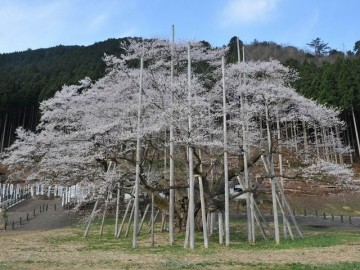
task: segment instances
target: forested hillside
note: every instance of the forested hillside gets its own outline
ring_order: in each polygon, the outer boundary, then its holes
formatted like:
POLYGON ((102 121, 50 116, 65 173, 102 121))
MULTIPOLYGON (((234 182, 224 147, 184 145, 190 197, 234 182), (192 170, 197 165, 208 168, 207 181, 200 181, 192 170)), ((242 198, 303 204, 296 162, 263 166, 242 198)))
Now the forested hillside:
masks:
MULTIPOLYGON (((58 46, 53 48, 32 50, 5 54, 0 54, 0 110, 1 146, 0 151, 10 145, 14 138, 14 132, 17 126, 23 126, 29 129, 34 129, 39 119, 38 110, 39 102, 49 98, 65 84, 73 84, 85 77, 95 80, 105 75, 105 65, 102 59, 105 53, 113 55, 120 56, 121 52, 120 42, 127 39, 110 39, 106 41, 96 43, 90 46, 58 46)), ((245 60, 260 60, 277 59, 286 65, 295 68, 299 73, 299 80, 292 85, 303 95, 343 109, 349 113, 352 105, 358 115, 360 111, 360 54, 355 43, 354 53, 350 51, 345 54, 335 50, 329 50, 325 53, 309 53, 291 46, 279 45, 273 42, 259 42, 255 41, 245 46, 245 60)), ((227 57, 227 62, 235 62, 237 57, 235 38, 232 38, 229 43, 230 47, 227 57)), ((345 121, 348 114, 344 113, 345 121)))
POLYGON ((37 123, 39 116, 37 112, 39 102, 49 98, 65 84, 72 84, 76 83, 81 79, 87 76, 93 79, 97 79, 105 75, 105 65, 102 60, 104 53, 120 56, 121 50, 119 43, 119 39, 110 39, 106 41, 96 43, 90 46, 61 46, 45 49, 29 50, 22 52, 18 52, 6 54, 0 54, 0 122, 2 138, 1 149, 9 145, 13 138, 13 133, 16 127, 20 125, 30 129, 34 129, 37 123))

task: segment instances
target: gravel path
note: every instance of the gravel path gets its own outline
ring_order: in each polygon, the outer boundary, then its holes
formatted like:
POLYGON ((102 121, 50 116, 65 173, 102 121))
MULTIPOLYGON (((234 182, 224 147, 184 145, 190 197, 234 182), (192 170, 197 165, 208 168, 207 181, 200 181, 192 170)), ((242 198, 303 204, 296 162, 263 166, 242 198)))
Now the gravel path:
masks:
POLYGON ((64 211, 61 205, 61 199, 48 200, 36 199, 27 199, 13 207, 8 210, 8 220, 7 231, 16 230, 48 230, 62 228, 73 225, 77 222, 77 215, 70 211, 64 211), (21 219, 21 225, 20 222, 20 217, 21 219))

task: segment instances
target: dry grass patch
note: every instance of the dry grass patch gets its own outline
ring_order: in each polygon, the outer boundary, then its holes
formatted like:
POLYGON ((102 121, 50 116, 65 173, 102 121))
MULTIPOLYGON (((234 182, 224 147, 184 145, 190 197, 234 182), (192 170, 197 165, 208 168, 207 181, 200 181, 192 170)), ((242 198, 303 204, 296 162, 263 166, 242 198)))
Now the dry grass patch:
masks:
POLYGON ((184 234, 177 234, 176 246, 168 246, 167 233, 156 233, 155 241, 156 245, 152 247, 149 233, 144 233, 139 236, 139 248, 131 249, 131 232, 127 238, 123 236, 119 239, 114 238, 113 224, 109 221, 105 228, 103 237, 99 236, 98 224, 93 225, 87 238, 83 237, 83 227, 69 228, 42 232, 38 231, 0 232, 0 269, 139 269, 232 269, 236 268, 249 269, 307 269, 302 267, 313 265, 320 267, 325 264, 328 269, 335 265, 340 269, 352 262, 360 268, 360 238, 357 231, 341 231, 306 228, 306 237, 302 239, 283 241, 280 246, 273 245, 273 241, 260 241, 255 245, 246 244, 244 232, 240 237, 235 235, 231 247, 219 246, 215 234, 211 239, 209 249, 203 248, 201 233, 197 235, 196 250, 182 249, 184 234))

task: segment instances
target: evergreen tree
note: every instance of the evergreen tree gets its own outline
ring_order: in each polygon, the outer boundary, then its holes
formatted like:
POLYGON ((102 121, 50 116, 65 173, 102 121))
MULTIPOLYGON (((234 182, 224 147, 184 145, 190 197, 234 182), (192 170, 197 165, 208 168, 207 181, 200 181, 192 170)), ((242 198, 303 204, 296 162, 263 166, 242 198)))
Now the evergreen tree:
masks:
POLYGON ((330 49, 330 47, 328 47, 328 43, 326 43, 318 37, 317 38, 313 40, 309 43, 307 43, 307 45, 313 48, 316 56, 321 56, 326 54, 330 49))

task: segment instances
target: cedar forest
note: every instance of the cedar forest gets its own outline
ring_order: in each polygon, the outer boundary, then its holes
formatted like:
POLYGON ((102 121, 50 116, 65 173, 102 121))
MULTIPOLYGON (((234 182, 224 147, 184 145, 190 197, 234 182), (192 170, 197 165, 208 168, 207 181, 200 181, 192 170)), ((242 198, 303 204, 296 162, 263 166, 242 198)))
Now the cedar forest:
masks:
MULTIPOLYGON (((102 59, 104 54, 119 56, 124 51, 118 44, 125 39, 111 39, 88 46, 59 46, 51 48, 31 50, 4 54, 0 54, 0 117, 1 137, 4 142, 1 146, 1 151, 14 141, 16 127, 21 126, 34 130, 40 118, 38 108, 40 102, 53 96, 64 84, 68 85, 73 84, 86 77, 97 80, 106 74, 106 65, 102 59)), ((350 122, 348 116, 352 104, 356 113, 360 115, 360 61, 360 41, 356 42, 353 50, 345 53, 335 50, 328 49, 320 52, 320 54, 306 52, 295 47, 281 45, 271 42, 260 42, 256 40, 246 46, 245 54, 250 61, 276 59, 285 65, 296 69, 299 74, 299 79, 291 85, 301 94, 308 98, 315 99, 321 103, 342 109, 344 120, 350 122)), ((226 61, 232 63, 236 61, 236 45, 234 36, 229 43, 229 50, 226 56, 226 61)))

